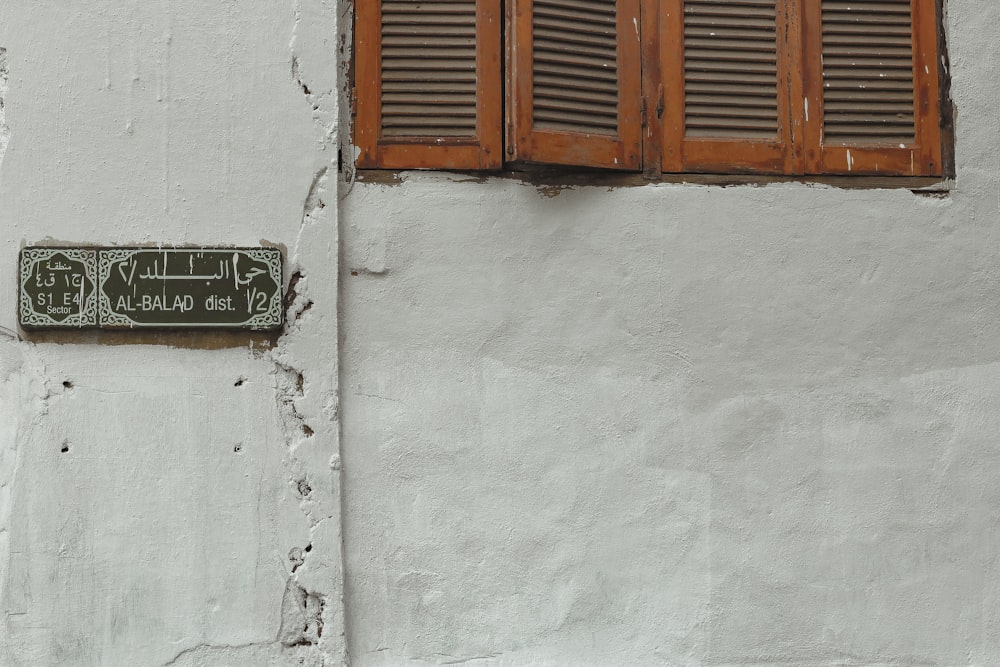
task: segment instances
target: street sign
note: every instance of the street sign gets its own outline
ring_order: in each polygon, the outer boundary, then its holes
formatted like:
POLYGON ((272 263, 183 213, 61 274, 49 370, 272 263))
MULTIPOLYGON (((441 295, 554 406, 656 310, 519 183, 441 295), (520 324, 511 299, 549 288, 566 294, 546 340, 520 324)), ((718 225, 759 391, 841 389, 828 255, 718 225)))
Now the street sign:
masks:
POLYGON ((26 248, 21 251, 19 317, 23 327, 77 328, 81 327, 122 328, 230 328, 264 330, 280 328, 282 324, 282 257, 278 248, 167 248, 26 248))
POLYGON ((97 326, 96 272, 97 251, 93 249, 69 248, 33 248, 21 249, 19 265, 20 272, 19 281, 20 290, 18 312, 21 325, 27 328, 38 327, 53 327, 76 328, 97 326))
POLYGON ((116 248, 101 250, 98 263, 99 316, 102 327, 219 327, 257 329, 275 329, 282 325, 282 272, 280 251, 274 248, 230 249, 158 249, 116 248))

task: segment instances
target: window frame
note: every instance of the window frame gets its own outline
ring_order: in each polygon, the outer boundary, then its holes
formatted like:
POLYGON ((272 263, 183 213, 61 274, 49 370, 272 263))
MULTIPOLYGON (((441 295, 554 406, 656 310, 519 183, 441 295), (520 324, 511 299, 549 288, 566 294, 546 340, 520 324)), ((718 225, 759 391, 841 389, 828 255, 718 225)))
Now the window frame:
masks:
POLYGON ((387 139, 378 136, 381 126, 382 107, 381 102, 382 81, 381 60, 356 56, 360 53, 382 53, 382 0, 363 0, 355 5, 355 84, 354 88, 355 112, 354 127, 356 144, 361 149, 355 165, 360 168, 408 169, 413 168, 447 168, 463 170, 497 170, 503 166, 502 66, 502 0, 477 0, 476 41, 477 110, 476 137, 472 139, 456 138, 440 138, 432 142, 427 140, 387 139))
MULTIPOLYGON (((821 47, 806 49, 804 43, 819 43, 821 0, 778 0, 779 77, 789 82, 786 95, 779 95, 779 141, 749 142, 743 140, 684 138, 684 94, 670 94, 671 90, 683 90, 683 28, 683 0, 619 0, 638 7, 641 39, 637 53, 642 68, 632 89, 636 94, 640 113, 633 117, 641 136, 637 144, 638 160, 621 164, 647 180, 672 181, 689 174, 702 174, 710 178, 754 176, 766 179, 820 181, 826 178, 846 182, 861 176, 887 181, 908 179, 917 187, 954 176, 947 55, 943 26, 944 0, 910 0, 914 86, 914 143, 905 147, 822 144, 823 81, 821 47)), ((520 42, 514 42, 517 12, 530 10, 531 0, 477 0, 477 139, 385 139, 379 137, 380 61, 358 56, 368 49, 380 50, 380 0, 355 3, 352 104, 352 136, 359 151, 354 167, 363 170, 521 171, 525 169, 559 170, 566 152, 573 150, 573 136, 532 137, 530 122, 530 78, 531 60, 517 45, 526 41, 522 22, 520 42), (507 34, 501 38, 499 24, 506 26, 507 34)), ((596 177, 617 165, 602 159, 602 148, 583 158, 591 163, 569 171, 591 173, 596 177)))
MULTIPOLYGON (((914 82, 914 143, 911 147, 869 149, 859 146, 852 147, 829 145, 822 141, 822 113, 813 114, 805 123, 806 174, 877 175, 880 171, 905 172, 910 176, 944 176, 942 119, 945 97, 941 81, 944 77, 943 64, 946 59, 937 52, 943 48, 942 3, 938 0, 911 0, 911 35, 914 82)), ((803 69, 803 94, 812 108, 823 110, 822 62, 819 53, 803 51, 805 62, 803 69)), ((802 19, 803 40, 818 39, 821 29, 819 3, 805 0, 802 19)))

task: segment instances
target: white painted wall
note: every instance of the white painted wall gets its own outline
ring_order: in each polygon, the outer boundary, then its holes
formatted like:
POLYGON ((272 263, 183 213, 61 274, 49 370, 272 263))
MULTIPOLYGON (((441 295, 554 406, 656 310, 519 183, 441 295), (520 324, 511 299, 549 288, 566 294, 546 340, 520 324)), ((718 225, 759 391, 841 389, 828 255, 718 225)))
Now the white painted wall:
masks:
POLYGON ((948 21, 957 117, 957 178, 946 197, 796 184, 723 188, 688 185, 542 190, 515 180, 407 173, 398 185, 335 183, 342 6, 333 1, 0 0, 0 295, 0 665, 376 665, 457 663, 484 665, 990 665, 1000 663, 1000 494, 1000 326, 1000 278, 996 266, 1000 201, 999 8, 992 0, 952 1, 948 21), (42 242, 117 244, 280 244, 297 281, 287 329, 272 348, 257 337, 32 335, 16 331, 14 275, 18 247, 42 242))
POLYGON ((0 453, 0 665, 34 667, 49 665, 341 665, 344 653, 341 595, 337 399, 337 228, 334 179, 337 140, 337 11, 322 0, 215 2, 188 0, 0 0, 0 229, 0 453), (271 348, 263 337, 194 335, 106 336, 90 333, 41 336, 15 333, 16 263, 19 246, 54 242, 74 244, 278 244, 286 249, 286 279, 300 273, 286 331, 271 348))
POLYGON ((1000 216, 999 8, 993 0, 950 1, 949 29, 957 119, 957 180, 945 197, 795 184, 720 188, 689 185, 569 188, 555 196, 514 180, 408 173, 398 185, 356 183, 342 203, 342 364, 346 601, 351 664, 600 665, 1000 665, 1000 453, 1000 273, 997 269, 1000 216))

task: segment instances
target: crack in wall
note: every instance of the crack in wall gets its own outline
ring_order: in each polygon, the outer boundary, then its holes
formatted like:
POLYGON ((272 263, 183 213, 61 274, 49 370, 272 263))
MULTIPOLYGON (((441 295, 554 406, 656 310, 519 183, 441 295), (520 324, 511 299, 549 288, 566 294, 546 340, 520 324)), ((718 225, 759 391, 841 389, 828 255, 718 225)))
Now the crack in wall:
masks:
POLYGON ((326 205, 323 196, 326 190, 329 169, 329 165, 325 165, 315 172, 303 203, 302 215, 294 249, 293 261, 297 265, 302 245, 303 234, 309 226, 316 224, 319 217, 326 205))
POLYGON ((284 303, 285 318, 286 328, 293 325, 314 306, 314 302, 304 295, 300 295, 298 292, 299 283, 303 276, 302 271, 295 271, 290 278, 288 285, 285 292, 284 303))
MULTIPOLYGON (((281 346, 272 355, 275 379, 275 394, 282 431, 288 453, 285 462, 291 491, 299 500, 299 507, 309 525, 309 541, 304 548, 294 547, 287 556, 291 567, 281 605, 281 624, 276 641, 284 647, 298 647, 314 651, 316 659, 325 661, 316 664, 327 664, 320 645, 329 602, 326 594, 311 590, 301 584, 298 578, 313 548, 317 529, 328 517, 318 517, 314 514, 319 504, 314 501, 314 491, 306 463, 297 453, 300 447, 312 441, 316 430, 310 426, 299 404, 306 398, 307 388, 305 372, 291 364, 285 356, 280 356, 281 346)), ((312 306, 310 301, 305 306, 298 308, 296 316, 286 319, 286 328, 300 318, 312 306)), ((302 275, 296 272, 290 291, 294 293, 302 275)), ((293 297, 290 304, 300 303, 301 299, 293 297)))
MULTIPOLYGON (((313 119, 320 125, 323 113, 324 99, 333 94, 331 90, 315 93, 301 74, 300 61, 294 50, 296 39, 294 35, 289 47, 292 51, 291 60, 291 74, 294 81, 308 101, 312 110, 313 119)), ((322 126, 323 136, 321 140, 325 143, 332 143, 337 133, 337 125, 332 123, 322 126)))
POLYGON ((335 173, 337 124, 335 91, 322 89, 305 76, 303 56, 300 29, 311 26, 304 22, 304 14, 321 10, 322 5, 310 5, 308 0, 293 1, 294 20, 289 45, 291 81, 305 98, 316 133, 318 160, 303 198, 300 223, 286 260, 289 273, 283 304, 285 325, 276 347, 270 351, 278 413, 287 452, 283 462, 290 496, 296 498, 308 529, 308 543, 288 551, 290 569, 281 603, 280 626, 275 640, 258 650, 296 651, 296 657, 324 665, 345 662, 343 638, 342 578, 325 583, 322 574, 333 564, 339 570, 342 544, 322 527, 328 519, 339 519, 339 485, 323 483, 323 471, 317 468, 315 454, 332 441, 334 448, 326 474, 336 476, 339 465, 335 408, 331 415, 326 405, 336 401, 336 386, 330 387, 325 381, 321 367, 328 360, 324 354, 301 353, 315 343, 320 351, 330 338, 322 330, 323 309, 314 307, 321 298, 334 305, 335 291, 324 289, 328 284, 320 269, 312 279, 317 289, 311 295, 309 262, 324 262, 323 247, 315 242, 336 229, 329 219, 336 207, 326 211, 330 174, 335 173), (332 502, 326 486, 333 490, 332 502))
POLYGON ((180 664, 181 661, 196 653, 200 653, 244 649, 256 647, 270 646, 274 642, 258 642, 238 645, 230 645, 220 644, 216 645, 204 643, 184 649, 163 665, 163 667, 171 667, 180 664))
POLYGON ((324 625, 323 614, 326 603, 326 597, 308 591, 290 577, 287 582, 282 602, 281 625, 279 629, 277 641, 287 647, 317 645, 322 637, 324 625))
POLYGON ((306 423, 306 417, 301 413, 296 404, 297 400, 305 397, 305 378, 304 373, 275 358, 275 371, 278 381, 278 390, 279 411, 286 436, 286 440, 289 450, 293 451, 298 445, 297 439, 291 435, 297 431, 301 433, 303 437, 310 437, 315 431, 306 423))
POLYGON ((313 650, 315 643, 312 638, 318 639, 322 632, 322 621, 314 616, 316 612, 322 613, 322 606, 317 600, 310 603, 308 595, 301 599, 303 607, 299 607, 299 596, 294 591, 291 596, 293 600, 288 609, 288 616, 282 618, 282 628, 274 640, 236 644, 214 644, 205 642, 183 649, 167 662, 163 663, 163 667, 202 666, 210 664, 227 665, 290 664, 287 658, 293 659, 295 664, 305 667, 322 667, 328 663, 313 650), (287 622, 290 627, 303 627, 298 633, 292 632, 282 635, 287 622))
POLYGON ((208 654, 227 654, 227 664, 251 664, 248 657, 233 654, 265 652, 275 654, 292 654, 300 660, 300 664, 310 664, 321 665, 325 664, 323 656, 314 652, 324 633, 324 614, 327 602, 326 597, 307 590, 296 582, 293 577, 288 577, 281 605, 281 622, 275 638, 269 641, 253 642, 237 645, 202 643, 182 650, 162 666, 173 667, 183 664, 203 664, 208 654))

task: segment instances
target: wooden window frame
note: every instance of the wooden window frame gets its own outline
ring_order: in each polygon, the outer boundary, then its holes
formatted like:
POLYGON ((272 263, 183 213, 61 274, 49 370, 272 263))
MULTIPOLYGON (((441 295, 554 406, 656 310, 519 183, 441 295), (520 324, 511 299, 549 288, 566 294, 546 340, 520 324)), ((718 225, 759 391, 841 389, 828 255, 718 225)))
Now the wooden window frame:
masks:
POLYGON ((472 138, 391 138, 379 136, 382 116, 381 99, 382 81, 381 0, 362 0, 355 5, 355 140, 360 152, 357 162, 359 168, 491 170, 501 169, 503 163, 502 70, 502 0, 477 0, 476 50, 477 108, 476 136, 472 138))
POLYGON ((777 110, 778 132, 772 141, 718 138, 685 138, 685 70, 678 63, 684 63, 684 0, 650 0, 643 9, 654 11, 653 5, 659 5, 659 21, 660 67, 664 74, 665 116, 663 131, 663 171, 679 173, 701 172, 706 173, 800 174, 801 151, 797 150, 793 129, 800 110, 793 107, 793 100, 801 100, 802 96, 796 93, 800 88, 794 75, 795 52, 800 45, 795 15, 780 10, 790 0, 779 0, 776 21, 777 81, 777 110))
MULTIPOLYGON (((804 121, 806 153, 805 170, 807 174, 872 175, 889 173, 913 176, 943 176, 941 120, 942 116, 941 59, 939 53, 940 2, 933 0, 911 0, 912 42, 914 89, 913 99, 915 127, 914 143, 898 147, 877 147, 826 145, 822 138, 823 87, 821 58, 818 51, 803 51, 805 61, 803 65, 804 96, 811 109, 819 110, 804 121)), ((820 3, 806 0, 797 0, 803 2, 801 31, 804 40, 819 41, 821 28, 820 3)))
POLYGON ((531 14, 534 0, 507 0, 507 38, 507 155, 510 162, 576 166, 583 165, 595 168, 638 171, 642 164, 642 134, 641 39, 628 16, 640 16, 640 0, 620 0, 616 28, 619 113, 618 136, 591 136, 534 128, 533 123, 533 40, 531 14))
POLYGON ((619 139, 607 139, 540 130, 531 124, 532 64, 530 17, 533 0, 477 0, 477 121, 476 138, 380 138, 381 1, 369 0, 355 3, 354 100, 354 140, 360 151, 355 165, 362 169, 426 169, 496 171, 528 164, 579 166, 593 169, 642 171, 647 180, 697 173, 718 175, 943 177, 950 174, 950 132, 941 128, 949 119, 942 30, 942 0, 911 0, 915 141, 901 146, 823 144, 823 86, 820 0, 778 0, 776 47, 779 79, 778 134, 774 141, 685 137, 683 0, 620 0, 618 56, 620 71, 620 105, 632 104, 628 113, 619 116, 619 139), (634 19, 640 37, 635 45, 626 44, 634 19))

